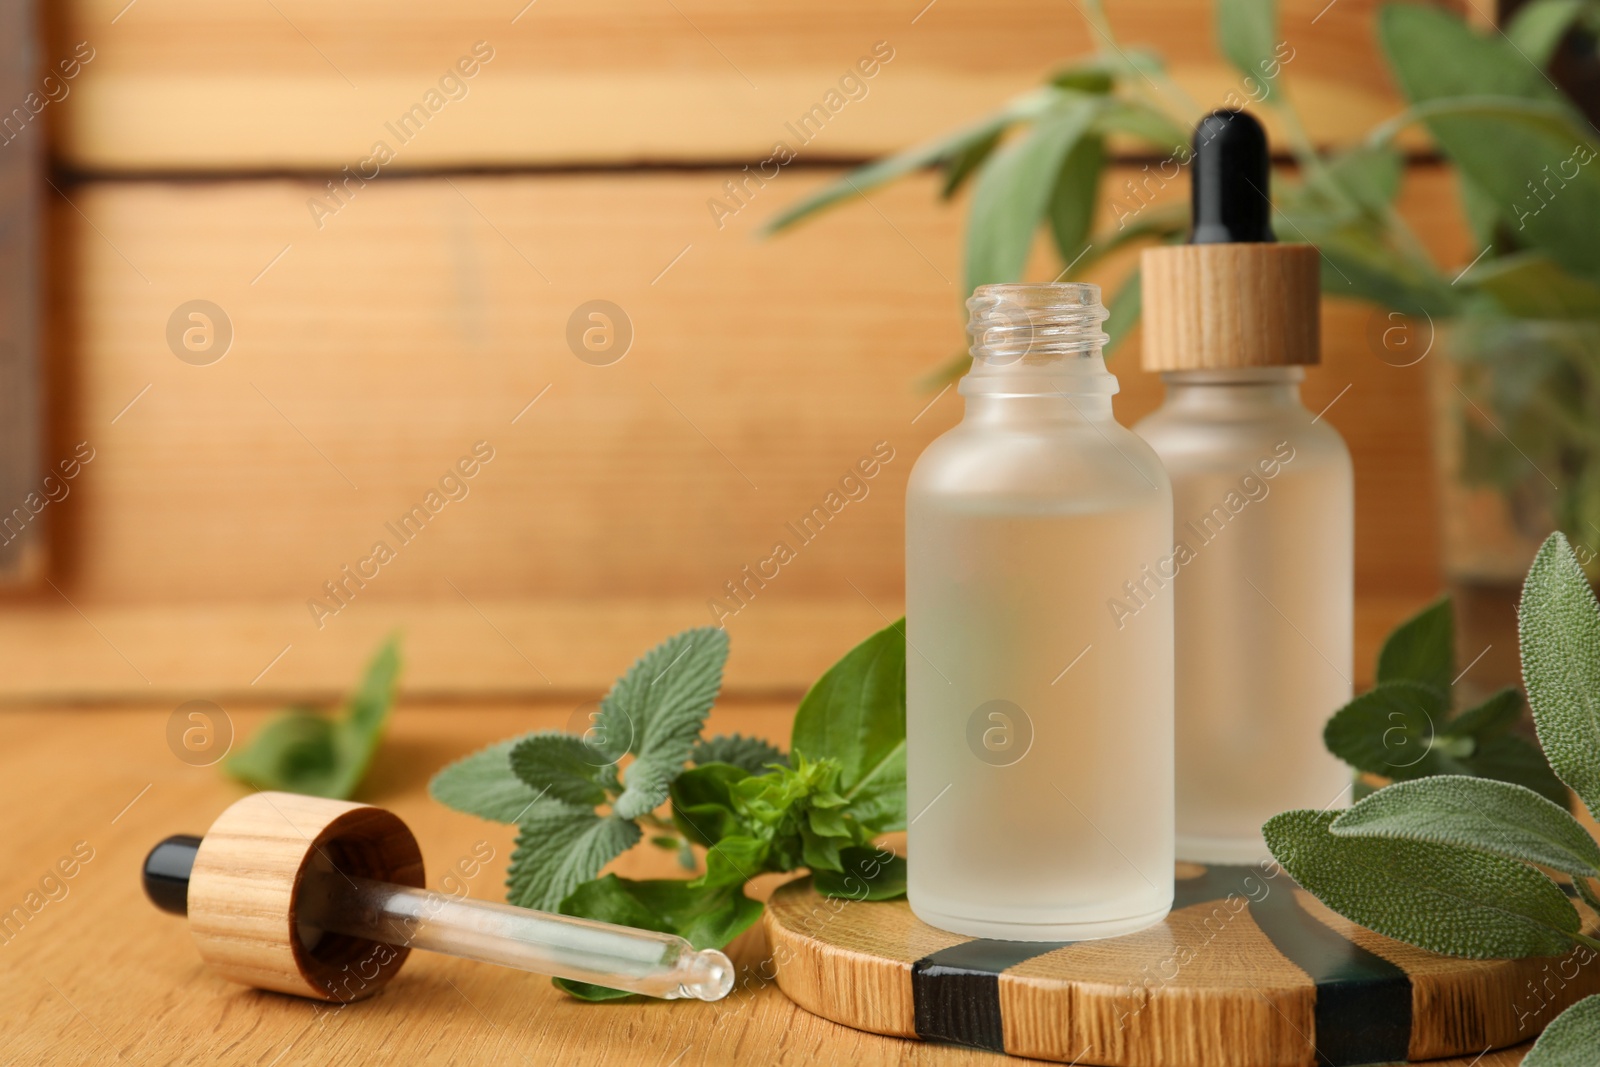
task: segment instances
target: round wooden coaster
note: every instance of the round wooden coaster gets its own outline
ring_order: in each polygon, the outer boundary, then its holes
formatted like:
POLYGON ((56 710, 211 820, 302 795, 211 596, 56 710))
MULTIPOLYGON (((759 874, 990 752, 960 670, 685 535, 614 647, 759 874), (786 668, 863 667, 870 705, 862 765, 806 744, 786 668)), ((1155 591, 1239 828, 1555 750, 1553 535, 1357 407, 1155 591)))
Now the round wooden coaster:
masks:
MULTIPOLYGON (((1180 865, 1174 910, 1165 922, 1134 935, 1101 941, 1056 944, 974 939, 936 929, 917 920, 904 900, 875 903, 821 897, 805 878, 782 886, 772 897, 764 917, 779 986, 795 1003, 824 1018, 870 1032, 954 1043, 1043 1059, 1115 1067, 1329 1067, 1461 1057, 1463 1067, 1485 1052, 1526 1042, 1575 1000, 1600 991, 1600 960, 1587 948, 1556 958, 1472 961, 1441 956, 1383 937, 1341 918, 1278 872, 1275 877, 1259 868, 1180 865)), ((1586 932, 1600 928, 1600 918, 1579 902, 1586 932)))

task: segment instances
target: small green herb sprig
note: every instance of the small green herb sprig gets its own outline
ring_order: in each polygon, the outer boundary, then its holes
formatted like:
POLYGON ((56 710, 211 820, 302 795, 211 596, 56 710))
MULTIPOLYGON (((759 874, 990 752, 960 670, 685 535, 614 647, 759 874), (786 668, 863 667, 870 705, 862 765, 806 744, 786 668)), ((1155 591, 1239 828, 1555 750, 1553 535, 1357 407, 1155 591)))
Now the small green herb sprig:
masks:
MULTIPOLYGON (((904 893, 904 861, 872 846, 879 834, 905 829, 905 647, 903 623, 896 623, 864 640, 818 680, 796 711, 789 755, 763 740, 734 736, 700 737, 719 688, 728 650, 728 634, 710 626, 679 633, 644 654, 614 685, 586 733, 538 732, 491 746, 441 770, 430 783, 431 795, 449 807, 519 828, 508 877, 508 899, 512 904, 682 935, 698 948, 722 947, 760 918, 762 904, 744 895, 743 886, 759 874, 809 868, 819 892, 858 899, 884 899, 904 893), (598 873, 606 864, 648 836, 653 845, 676 851, 695 879, 632 880, 598 873)), ((627 993, 558 979, 555 984, 581 999, 606 1000, 627 993)))
MULTIPOLYGON (((1515 783, 1449 773, 1390 784, 1342 812, 1288 811, 1268 820, 1263 829, 1271 853, 1300 885, 1341 915, 1385 935, 1438 953, 1467 958, 1554 956, 1581 947, 1600 953, 1600 941, 1582 932, 1579 913, 1558 884, 1541 867, 1568 875, 1578 895, 1599 912, 1600 846, 1564 805, 1515 783)), ((1539 738, 1554 772, 1595 817, 1600 817, 1600 606, 1567 539, 1558 532, 1546 540, 1529 570, 1518 611, 1523 677, 1539 738)), ((1600 1041, 1600 996, 1588 996, 1551 1023, 1524 1061, 1524 1067, 1579 1067, 1592 1064, 1600 1041)))
POLYGON ((228 758, 223 767, 229 775, 259 789, 284 791, 347 800, 360 785, 376 752, 392 707, 400 667, 399 638, 389 637, 366 667, 362 678, 337 716, 327 716, 308 708, 295 707, 267 722, 247 744, 228 758))
MULTIPOLYGON (((1323 733, 1327 749, 1357 771, 1398 782, 1445 774, 1494 779, 1519 784, 1564 807, 1568 802, 1567 789, 1550 768, 1537 746, 1511 731, 1520 718, 1523 706, 1522 692, 1511 686, 1499 691, 1477 706, 1453 715, 1451 694, 1457 675, 1454 653, 1454 618, 1451 600, 1447 595, 1405 621, 1389 635, 1378 656, 1375 688, 1346 704, 1328 722, 1323 733)), ((1371 791, 1371 787, 1357 781, 1357 800, 1371 791)))

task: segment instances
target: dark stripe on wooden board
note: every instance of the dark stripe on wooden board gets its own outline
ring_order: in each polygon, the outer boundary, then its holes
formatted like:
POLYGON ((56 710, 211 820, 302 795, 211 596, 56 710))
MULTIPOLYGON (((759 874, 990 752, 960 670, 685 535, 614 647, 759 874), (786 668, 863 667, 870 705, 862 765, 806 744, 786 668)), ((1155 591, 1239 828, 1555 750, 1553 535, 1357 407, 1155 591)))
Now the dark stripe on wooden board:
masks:
POLYGON ((1338 1067, 1406 1061, 1412 1025, 1412 994, 1410 978, 1402 968, 1348 940, 1305 911, 1295 896, 1293 882, 1281 871, 1273 878, 1257 867, 1218 866, 1209 867, 1202 876, 1177 882, 1179 902, 1200 903, 1237 893, 1248 901, 1252 919, 1283 956, 1306 972, 1316 985, 1313 1039, 1319 1067, 1338 1067))
POLYGON ((916 961, 911 969, 915 1029, 920 1038, 1003 1052, 1005 1048, 999 991, 999 974, 1010 967, 1065 946, 1071 942, 1027 942, 979 939, 946 948, 916 961))

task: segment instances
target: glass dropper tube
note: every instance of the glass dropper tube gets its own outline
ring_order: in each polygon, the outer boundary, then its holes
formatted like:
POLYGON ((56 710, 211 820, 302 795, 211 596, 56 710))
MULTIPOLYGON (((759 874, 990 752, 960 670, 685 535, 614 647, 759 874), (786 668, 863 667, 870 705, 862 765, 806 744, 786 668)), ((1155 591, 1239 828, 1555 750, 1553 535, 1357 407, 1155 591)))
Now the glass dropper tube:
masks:
POLYGON ((394 945, 425 950, 665 999, 695 998, 713 1002, 729 994, 735 971, 727 956, 715 949, 697 950, 683 937, 460 897, 317 869, 307 871, 299 895, 299 936, 309 948, 327 931, 394 945))

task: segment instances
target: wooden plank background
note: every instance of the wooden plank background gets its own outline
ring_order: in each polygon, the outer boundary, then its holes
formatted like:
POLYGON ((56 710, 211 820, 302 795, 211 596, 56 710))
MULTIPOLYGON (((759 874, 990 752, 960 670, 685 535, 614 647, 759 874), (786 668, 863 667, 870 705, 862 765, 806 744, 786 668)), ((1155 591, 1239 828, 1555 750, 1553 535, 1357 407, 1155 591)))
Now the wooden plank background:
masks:
MULTIPOLYGON (((335 692, 386 631, 406 632, 411 691, 435 696, 595 691, 667 632, 713 620, 710 604, 874 447, 893 452, 857 500, 727 622, 736 642, 729 685, 747 693, 796 693, 852 641, 900 613, 904 483, 916 454, 959 416, 959 399, 916 384, 962 345, 958 261, 964 204, 939 205, 932 177, 917 177, 771 242, 754 238, 757 223, 841 171, 829 162, 889 150, 985 110, 1092 43, 1072 5, 938 0, 938 4, 515 3, 340 5, 75 0, 54 11, 48 53, 93 48, 66 98, 51 105, 58 177, 50 208, 50 462, 89 454, 66 499, 49 505, 50 581, 0 612, 0 699, 282 698, 335 692), (707 204, 878 40, 892 41, 894 56, 793 165, 719 226, 707 204), (496 51, 376 178, 331 200, 325 184, 479 39, 496 51), (634 339, 619 363, 594 367, 569 350, 568 319, 597 298, 624 308, 634 339), (173 354, 168 327, 190 300, 215 304, 233 336, 225 357, 202 367, 173 354), (477 445, 494 455, 409 545, 388 530, 477 445), (359 589, 344 578, 382 538, 397 554, 359 589), (355 591, 336 613, 324 582, 355 591)), ((1438 588, 1425 365, 1396 369, 1370 350, 1370 309, 1330 300, 1323 323, 1327 365, 1307 382, 1306 399, 1345 433, 1356 459, 1362 641, 1438 588)), ((1372 42, 1373 3, 1285 3, 1291 84, 1320 140, 1342 141, 1397 108, 1372 42)), ((1210 104, 1238 83, 1212 51, 1207 7, 1139 0, 1110 12, 1123 40, 1163 48, 1185 88, 1210 104)), ((1446 263, 1469 260, 1447 173, 1423 161, 1411 167, 1402 208, 1446 263)), ((1136 371, 1136 336, 1116 360, 1119 418, 1131 422, 1157 403, 1159 384, 1136 371)), ((1129 265, 1123 258, 1092 279, 1114 285, 1129 265)), ((1137 174, 1134 160, 1107 178, 1117 184, 1137 174)), ((1035 276, 1056 271, 1041 246, 1035 276)))

